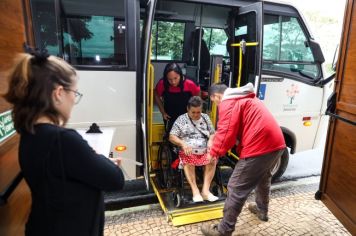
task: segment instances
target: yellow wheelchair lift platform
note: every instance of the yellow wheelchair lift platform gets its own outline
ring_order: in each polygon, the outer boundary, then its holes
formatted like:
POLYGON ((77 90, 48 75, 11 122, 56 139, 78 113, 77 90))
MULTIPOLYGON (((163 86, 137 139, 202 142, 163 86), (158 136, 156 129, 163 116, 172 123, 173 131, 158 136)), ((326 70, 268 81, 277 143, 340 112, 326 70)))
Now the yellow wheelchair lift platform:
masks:
POLYGON ((150 176, 150 181, 154 191, 159 201, 159 203, 167 218, 167 221, 171 221, 174 226, 178 226, 200 222, 215 219, 222 218, 223 214, 223 210, 225 198, 215 202, 189 203, 184 206, 177 208, 175 208, 171 197, 172 191, 160 188, 158 184, 154 175, 150 176))
MULTIPOLYGON (((215 202, 210 202, 206 201, 202 203, 198 203, 188 202, 179 207, 175 207, 173 198, 172 194, 175 188, 166 189, 162 189, 156 179, 155 170, 157 170, 157 163, 158 149, 164 129, 163 124, 152 124, 151 129, 153 131, 150 137, 151 142, 150 149, 150 168, 151 172, 150 177, 150 183, 158 200, 161 207, 167 218, 167 221, 171 221, 174 226, 178 226, 200 222, 215 219, 222 218, 223 214, 223 209, 225 200, 225 196, 215 202)), ((188 196, 191 192, 190 188, 184 188, 188 196)), ((226 192, 225 186, 224 188, 223 192, 226 192)))

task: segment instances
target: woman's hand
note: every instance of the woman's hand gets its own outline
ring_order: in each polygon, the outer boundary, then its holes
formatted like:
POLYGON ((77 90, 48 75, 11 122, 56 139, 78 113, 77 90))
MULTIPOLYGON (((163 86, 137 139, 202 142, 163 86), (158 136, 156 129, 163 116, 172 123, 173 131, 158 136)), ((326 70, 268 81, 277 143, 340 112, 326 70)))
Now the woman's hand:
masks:
POLYGON ((213 145, 213 142, 215 134, 211 134, 208 141, 207 146, 208 152, 209 152, 213 145))
POLYGON ((120 167, 122 163, 122 158, 120 157, 116 157, 114 158, 109 158, 109 160, 110 160, 115 164, 120 167))
POLYGON ((184 151, 185 155, 190 156, 192 153, 192 147, 189 146, 184 143, 182 146, 182 150, 184 151))
POLYGON ((165 111, 162 115, 163 119, 165 120, 169 120, 171 118, 165 111))

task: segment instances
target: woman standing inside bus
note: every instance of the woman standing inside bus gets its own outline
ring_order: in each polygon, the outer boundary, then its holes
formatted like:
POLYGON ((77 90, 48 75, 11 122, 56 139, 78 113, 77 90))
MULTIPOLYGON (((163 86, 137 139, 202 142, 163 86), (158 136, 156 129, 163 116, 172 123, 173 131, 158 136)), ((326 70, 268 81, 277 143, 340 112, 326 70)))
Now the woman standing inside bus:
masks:
POLYGON ((77 78, 75 69, 61 59, 49 55, 45 52, 32 51, 31 54, 20 54, 15 62, 9 75, 9 90, 4 96, 7 101, 13 105, 13 118, 15 129, 21 135, 19 149, 19 161, 22 173, 31 191, 32 201, 31 211, 26 226, 25 235, 87 235, 94 236, 103 235, 104 217, 104 204, 102 191, 121 190, 124 183, 123 173, 119 167, 104 156, 97 154, 75 130, 69 129, 63 127, 69 119, 73 106, 78 102, 82 95, 77 89, 77 78))
POLYGON ((178 117, 186 112, 187 105, 189 100, 192 96, 197 96, 200 92, 200 87, 191 80, 186 78, 183 74, 181 69, 177 63, 168 63, 164 69, 163 78, 159 80, 155 88, 155 100, 158 106, 163 118, 165 125, 167 134, 170 130, 174 122, 178 117))

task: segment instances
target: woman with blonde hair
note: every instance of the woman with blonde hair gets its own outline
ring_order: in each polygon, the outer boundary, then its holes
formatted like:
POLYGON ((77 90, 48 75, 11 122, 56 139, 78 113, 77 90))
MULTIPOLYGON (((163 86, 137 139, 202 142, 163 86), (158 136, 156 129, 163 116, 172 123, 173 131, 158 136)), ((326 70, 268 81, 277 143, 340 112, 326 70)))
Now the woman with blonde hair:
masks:
POLYGON ((32 201, 31 211, 26 226, 25 235, 103 235, 104 217, 104 204, 102 191, 121 190, 124 184, 124 178, 121 169, 115 164, 104 156, 97 154, 75 130, 64 127, 70 117, 73 106, 78 103, 82 95, 77 88, 77 77, 75 69, 61 59, 53 56, 49 56, 45 51, 33 51, 29 54, 25 53, 18 55, 8 76, 9 82, 9 88, 4 97, 13 107, 12 113, 15 128, 20 135, 19 156, 19 161, 22 173, 31 191, 32 201))

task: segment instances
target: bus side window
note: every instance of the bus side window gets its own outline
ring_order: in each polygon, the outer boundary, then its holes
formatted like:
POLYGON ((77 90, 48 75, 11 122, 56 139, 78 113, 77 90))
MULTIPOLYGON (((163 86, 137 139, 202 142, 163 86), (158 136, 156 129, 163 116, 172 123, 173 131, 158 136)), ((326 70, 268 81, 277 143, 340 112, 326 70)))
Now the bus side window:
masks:
POLYGON ((182 61, 183 53, 183 43, 185 27, 185 23, 179 22, 159 21, 155 20, 153 24, 152 33, 152 50, 151 59, 154 60, 177 61, 182 61))
POLYGON ((44 1, 40 0, 33 0, 31 2, 34 30, 36 46, 40 48, 46 48, 50 54, 62 57, 68 62, 74 65, 102 65, 127 66, 126 24, 126 18, 124 10, 124 0, 118 0, 110 9, 100 5, 93 5, 80 2, 76 2, 62 1, 62 6, 60 9, 60 23, 61 31, 57 32, 55 5, 55 0, 44 1), (62 34, 60 38, 60 45, 58 45, 57 35, 62 34), (95 15, 91 14, 96 11, 95 15))
POLYGON ((316 80, 321 77, 320 68, 315 61, 311 50, 308 46, 307 39, 299 22, 296 17, 285 16, 265 14, 263 49, 263 69, 278 71, 295 75, 300 76, 306 79, 316 80))

